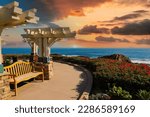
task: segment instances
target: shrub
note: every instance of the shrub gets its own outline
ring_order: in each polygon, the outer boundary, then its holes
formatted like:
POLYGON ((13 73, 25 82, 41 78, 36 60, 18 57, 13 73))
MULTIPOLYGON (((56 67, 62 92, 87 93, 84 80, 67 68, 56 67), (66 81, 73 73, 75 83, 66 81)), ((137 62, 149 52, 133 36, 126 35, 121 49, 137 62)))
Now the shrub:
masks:
POLYGON ((109 100, 110 98, 110 96, 106 94, 102 93, 96 93, 98 94, 94 94, 90 95, 89 99, 92 100, 109 100))
POLYGON ((132 94, 134 95, 134 93, 141 89, 145 89, 148 90, 150 86, 150 68, 148 65, 142 64, 138 64, 123 62, 118 61, 114 60, 102 59, 98 59, 100 60, 95 61, 96 69, 97 70, 93 72, 93 85, 96 89, 96 87, 106 88, 106 90, 108 89, 107 84, 108 83, 110 83, 112 85, 114 82, 117 86, 121 86, 124 89, 128 91, 132 94), (101 87, 102 86, 104 87, 101 87))
POLYGON ((109 91, 110 96, 112 96, 112 99, 128 99, 126 100, 132 99, 132 97, 129 92, 128 93, 125 89, 124 91, 121 87, 112 86, 114 87, 109 91))
POLYGON ((11 65, 12 64, 10 59, 6 59, 4 65, 5 66, 11 65))
POLYGON ((150 100, 150 91, 143 90, 139 90, 139 92, 137 94, 138 99, 145 100, 150 100))

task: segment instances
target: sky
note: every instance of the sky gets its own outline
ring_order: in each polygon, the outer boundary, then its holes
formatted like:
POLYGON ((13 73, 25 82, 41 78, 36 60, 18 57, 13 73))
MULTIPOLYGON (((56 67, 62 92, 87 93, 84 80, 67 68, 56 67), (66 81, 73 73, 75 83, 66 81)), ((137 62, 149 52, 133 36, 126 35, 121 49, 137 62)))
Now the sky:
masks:
MULTIPOLYGON (((61 41, 54 44, 53 47, 70 48, 150 48, 150 0, 15 0, 20 3, 20 7, 24 10, 34 8, 38 9, 37 16, 41 18, 38 24, 32 25, 29 24, 25 26, 20 26, 13 28, 5 29, 2 34, 2 38, 4 41, 3 47, 29 47, 27 43, 24 43, 22 38, 20 35, 26 32, 22 29, 29 27, 43 27, 52 26, 50 27, 57 26, 63 27, 65 26, 70 27, 71 31, 76 31, 76 37, 69 39, 64 39, 61 41)), ((0 7, 13 1, 14 0, 0 0, 0 7)))

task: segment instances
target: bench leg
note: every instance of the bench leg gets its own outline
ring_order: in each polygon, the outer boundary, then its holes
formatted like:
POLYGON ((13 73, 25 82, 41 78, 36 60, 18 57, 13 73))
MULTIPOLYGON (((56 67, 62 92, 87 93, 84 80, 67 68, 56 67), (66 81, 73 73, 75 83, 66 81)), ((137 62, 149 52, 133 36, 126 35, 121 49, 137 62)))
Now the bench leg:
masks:
POLYGON ((44 80, 44 72, 42 75, 42 83, 44 80))
POLYGON ((15 83, 15 96, 17 96, 17 83, 15 83))
POLYGON ((34 77, 33 80, 34 82, 36 79, 36 77, 34 77))

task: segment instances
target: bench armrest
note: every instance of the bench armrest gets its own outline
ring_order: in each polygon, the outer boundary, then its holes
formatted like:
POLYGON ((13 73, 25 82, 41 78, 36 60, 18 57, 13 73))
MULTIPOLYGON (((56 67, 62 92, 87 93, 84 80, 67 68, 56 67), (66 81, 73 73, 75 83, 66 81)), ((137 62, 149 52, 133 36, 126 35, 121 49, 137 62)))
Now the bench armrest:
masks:
POLYGON ((14 81, 15 82, 16 82, 16 78, 15 80, 16 75, 12 74, 9 74, 10 77, 11 75, 14 81))
POLYGON ((35 68, 39 69, 43 72, 44 71, 44 67, 42 66, 33 66, 33 68, 35 68))

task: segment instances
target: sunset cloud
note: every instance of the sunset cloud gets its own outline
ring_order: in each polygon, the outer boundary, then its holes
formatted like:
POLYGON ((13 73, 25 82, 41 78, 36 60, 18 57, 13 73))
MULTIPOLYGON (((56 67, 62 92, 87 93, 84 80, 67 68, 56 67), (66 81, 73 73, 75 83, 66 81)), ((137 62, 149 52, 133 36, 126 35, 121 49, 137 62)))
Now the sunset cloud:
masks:
POLYGON ((131 5, 140 4, 146 5, 150 3, 150 1, 148 0, 115 0, 113 1, 119 4, 131 5))
POLYGON ((120 21, 125 20, 138 18, 142 16, 141 14, 137 13, 131 13, 133 14, 128 14, 120 17, 116 17, 112 20, 115 21, 120 21))
POLYGON ((148 13, 150 11, 146 10, 137 10, 133 12, 137 13, 148 13))
POLYGON ((150 39, 139 39, 141 40, 137 40, 136 43, 137 44, 143 44, 150 45, 150 39))
POLYGON ((69 14, 69 15, 74 16, 85 16, 84 12, 82 11, 84 10, 71 10, 69 14))
POLYGON ((150 12, 147 10, 137 10, 135 11, 134 11, 131 13, 120 16, 118 16, 114 17, 112 20, 104 21, 101 22, 100 20, 99 22, 104 23, 110 23, 114 22, 123 21, 123 22, 127 20, 129 20, 127 21, 135 19, 145 16, 143 15, 148 15, 146 14, 150 12))
POLYGON ((99 36, 95 38, 96 41, 101 42, 116 42, 129 43, 130 41, 126 39, 122 39, 111 37, 107 37, 99 36))
POLYGON ((10 47, 15 48, 25 48, 30 46, 26 43, 22 41, 16 41, 18 42, 11 41, 7 41, 5 42, 4 42, 3 46, 6 48, 12 48, 10 47))
POLYGON ((110 2, 113 0, 81 0, 83 1, 79 0, 31 0, 29 1, 24 0, 20 1, 24 4, 24 7, 37 8, 38 10, 39 16, 41 16, 41 20, 44 21, 51 21, 65 18, 69 16, 84 16, 85 14, 83 9, 89 7, 93 7, 93 8, 100 5, 106 3, 106 2, 110 2))
POLYGON ((127 24, 124 26, 120 28, 121 27, 115 27, 111 30, 112 34, 127 35, 149 35, 150 33, 150 20, 148 19, 146 19, 142 21, 137 23, 131 23, 127 24))
POLYGON ((111 31, 107 28, 98 28, 97 25, 87 25, 85 26, 77 32, 79 33, 77 34, 83 34, 83 35, 95 33, 100 33, 103 34, 101 33, 109 34, 110 32, 111 31))
MULTIPOLYGON (((107 27, 111 26, 115 26, 128 24, 129 23, 120 22, 117 22, 113 23, 101 23, 98 25, 107 27)), ((136 22, 136 21, 135 20, 135 22, 136 22)), ((98 23, 99 23, 99 22, 98 21, 98 23)))

